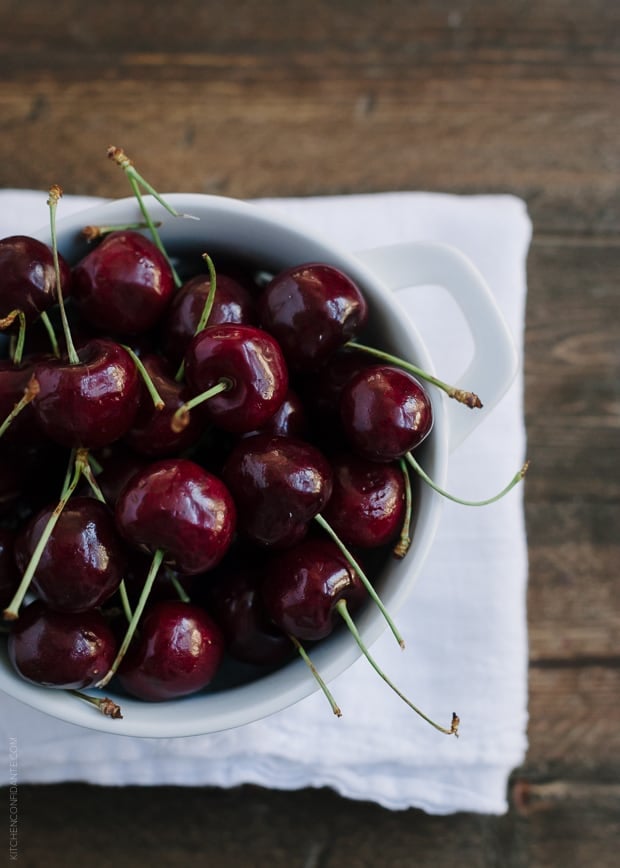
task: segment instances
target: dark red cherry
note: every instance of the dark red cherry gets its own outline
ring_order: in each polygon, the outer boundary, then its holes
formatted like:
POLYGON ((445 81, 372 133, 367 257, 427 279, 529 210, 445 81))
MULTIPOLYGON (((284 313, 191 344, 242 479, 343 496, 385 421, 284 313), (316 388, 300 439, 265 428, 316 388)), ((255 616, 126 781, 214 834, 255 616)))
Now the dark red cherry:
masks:
POLYGON ((170 302, 174 289, 174 280, 168 261, 152 241, 137 232, 131 231, 119 231, 107 235, 101 243, 84 257, 73 269, 73 297, 82 316, 94 326, 108 333, 119 335, 133 335, 142 333, 152 328, 159 320, 170 302))
POLYGON ((342 348, 332 355, 327 363, 318 370, 301 378, 300 383, 300 392, 314 428, 329 430, 340 423, 340 398, 344 387, 357 373, 376 364, 376 360, 366 352, 352 348, 342 348))
POLYGON ((6 528, 0 527, 0 609, 4 609, 9 603, 18 587, 20 577, 14 559, 14 551, 15 535, 13 531, 6 528))
POLYGON ((78 349, 79 364, 74 365, 65 360, 53 359, 35 365, 35 376, 39 385, 39 392, 33 403, 38 424, 48 437, 64 446, 97 449, 118 439, 129 430, 135 418, 140 394, 140 379, 135 364, 125 349, 115 342, 102 338, 92 340, 78 349))
POLYGON ((122 490, 134 475, 145 468, 149 462, 146 457, 138 455, 124 447, 121 442, 116 441, 112 446, 108 447, 96 456, 97 461, 101 464, 102 470, 96 475, 96 479, 107 504, 114 507, 122 490))
POLYGON ((332 353, 362 330, 366 322, 368 313, 367 304, 357 285, 343 272, 327 264, 309 263, 291 268, 276 275, 263 291, 258 302, 259 321, 264 328, 276 337, 282 348, 288 364, 295 370, 316 369, 327 360, 332 353))
POLYGON ((236 569, 222 575, 209 590, 209 598, 210 608, 223 631, 226 642, 226 649, 231 656, 243 662, 259 665, 277 665, 291 658, 295 650, 288 636, 275 626, 265 611, 261 592, 262 576, 257 570, 248 568, 236 569))
POLYGON ((405 489, 402 469, 396 464, 380 464, 349 453, 340 453, 331 459, 333 473, 333 489, 331 497, 321 513, 346 546, 358 546, 364 548, 374 548, 388 543, 398 536, 403 524, 405 511, 405 489))
POLYGON ((190 413, 187 425, 180 429, 172 427, 172 419, 175 413, 190 397, 187 386, 175 381, 173 372, 164 358, 154 354, 143 355, 141 361, 165 405, 160 409, 155 408, 152 398, 143 383, 139 407, 133 426, 124 438, 126 443, 137 453, 152 458, 166 457, 184 451, 198 441, 204 428, 203 415, 199 410, 190 413))
MULTIPOLYGON (((0 318, 5 317, 14 310, 22 310, 28 322, 32 321, 55 304, 57 300, 57 287, 52 252, 44 243, 28 236, 18 235, 0 239, 0 318)), ((59 254, 59 263, 63 296, 68 296, 71 286, 71 272, 65 260, 59 254)))
MULTIPOLYGON (((159 569, 149 596, 149 603, 161 600, 171 599, 178 600, 179 594, 174 582, 179 584, 183 592, 189 596, 193 594, 196 585, 200 583, 200 576, 185 576, 167 564, 162 564, 159 569)), ((134 606, 138 601, 152 564, 152 557, 138 550, 130 550, 128 556, 128 565, 124 575, 125 584, 129 600, 134 606)))
POLYGON ((192 339, 185 357, 185 376, 194 394, 203 393, 221 381, 228 382, 228 389, 206 401, 209 416, 217 426, 228 432, 240 434, 261 428, 279 408, 285 398, 288 386, 288 373, 280 347, 271 335, 252 326, 223 324, 218 326, 209 326, 192 339))
POLYGON ((101 613, 97 610, 79 613, 61 613, 53 611, 37 600, 23 609, 10 632, 8 645, 9 657, 16 671, 25 679, 36 684, 54 688, 75 689, 91 687, 107 672, 114 659, 116 651, 116 642, 113 632, 101 613))
POLYGON ((235 506, 228 490, 220 480, 193 462, 185 459, 164 459, 153 463, 135 475, 125 487, 116 504, 116 523, 124 538, 141 550, 153 553, 161 548, 165 553, 165 561, 184 574, 195 575, 213 568, 223 557, 231 543, 235 527, 235 506))
MULTIPOLYGON (((34 366, 29 360, 25 360, 21 365, 15 366, 9 359, 0 359, 0 425, 6 419, 16 405, 22 398, 34 371, 34 366)), ((28 403, 13 420, 2 436, 1 444, 16 443, 24 445, 42 441, 43 435, 36 422, 32 403, 28 403)))
MULTIPOLYGON (((210 280, 208 275, 196 275, 186 282, 175 295, 163 323, 162 348, 165 355, 176 367, 180 364, 195 333, 200 321, 210 288, 210 280)), ((238 282, 232 278, 218 272, 214 299, 208 321, 209 327, 223 323, 244 324, 253 324, 255 320, 254 303, 248 291, 238 282)))
POLYGON ((203 689, 211 682, 221 663, 224 651, 224 641, 220 628, 205 611, 194 605, 176 601, 162 601, 151 606, 144 615, 139 630, 139 636, 134 640, 119 669, 118 678, 123 688, 132 695, 147 701, 164 701, 188 695, 203 689))
MULTIPOLYGON (((62 512, 45 547, 34 576, 32 588, 49 607, 57 611, 80 612, 95 608, 110 598, 120 585, 126 564, 125 547, 117 532, 112 512, 107 506, 89 497, 72 497, 62 512)), ((18 538, 15 551, 16 562, 23 574, 55 506, 43 510, 29 522, 18 538)))
POLYGON ((308 428, 306 411, 303 403, 298 394, 289 388, 282 403, 278 409, 262 427, 259 431, 251 432, 243 436, 252 436, 256 433, 267 433, 287 437, 304 438, 308 428))
POLYGON ((375 461, 391 461, 401 457, 418 446, 431 432, 433 421, 432 407, 428 394, 421 384, 410 374, 398 368, 386 365, 377 365, 360 372, 346 384, 342 392, 340 406, 342 427, 354 450, 361 455, 375 461))
POLYGON ((337 602, 344 598, 351 610, 363 602, 367 594, 357 574, 332 540, 318 538, 314 539, 309 538, 298 545, 273 557, 265 568, 265 577, 262 588, 263 602, 270 617, 283 632, 296 636, 299 640, 319 640, 329 635, 341 618, 336 609, 337 602))
POLYGON ((240 441, 234 448, 223 469, 223 477, 237 504, 240 531, 254 541, 268 547, 282 547, 293 545, 305 536, 309 523, 323 508, 331 493, 332 475, 329 463, 317 449, 304 441, 267 434, 259 434, 240 441))

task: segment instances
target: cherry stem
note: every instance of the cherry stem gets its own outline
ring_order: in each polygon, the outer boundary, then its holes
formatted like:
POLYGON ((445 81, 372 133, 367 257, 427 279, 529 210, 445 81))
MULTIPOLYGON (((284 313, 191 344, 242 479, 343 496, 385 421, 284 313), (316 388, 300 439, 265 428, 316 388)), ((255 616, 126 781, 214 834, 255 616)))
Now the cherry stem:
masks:
POLYGON ((123 611, 129 625, 131 623, 133 616, 125 582, 124 579, 122 579, 118 589, 122 607, 123 611))
POLYGON ((52 348, 53 353, 56 358, 60 358, 60 352, 58 343, 54 329, 52 324, 46 311, 42 311, 40 318, 47 332, 52 348))
POLYGON ((399 539, 393 550, 394 556, 400 559, 404 558, 408 552, 410 548, 412 540, 411 535, 412 511, 413 503, 411 481, 407 466, 403 458, 400 458, 399 463, 403 478, 405 497, 405 513, 399 539))
POLYGON ((143 587, 136 607, 134 611, 126 632, 125 636, 114 661, 106 674, 95 686, 99 688, 106 686, 115 674, 124 657, 133 637, 147 602, 158 572, 164 557, 164 551, 161 549, 157 549, 154 554, 148 574, 143 587))
POLYGON ((9 327, 14 323, 15 319, 19 319, 19 326, 17 340, 11 352, 11 360, 16 367, 20 366, 22 361, 26 329, 26 320, 25 315, 22 310, 16 309, 0 320, 0 329, 4 329, 9 327))
POLYGON ((370 581, 362 569, 360 565, 329 524, 319 513, 314 517, 317 522, 328 534, 338 547, 351 566, 353 567, 364 585, 368 593, 380 610, 398 643, 402 650, 405 648, 405 642, 370 581))
POLYGON ((39 393, 39 384, 33 374, 29 380, 25 388, 21 399, 16 403, 11 411, 0 426, 0 439, 14 420, 19 414, 39 393))
POLYGON ((225 391, 229 390, 232 386, 232 381, 227 378, 221 378, 214 386, 202 393, 192 398, 178 408, 172 417, 171 422, 171 427, 174 432, 179 433, 189 424, 189 414, 192 409, 213 397, 225 391))
POLYGON ((155 409, 162 410, 165 406, 164 402, 156 388, 153 381, 141 360, 132 348, 124 344, 120 344, 131 357, 145 385, 154 405, 155 409))
POLYGON ((129 180, 131 188, 150 231, 153 240, 156 246, 165 257, 170 267, 175 285, 178 288, 183 284, 165 248, 155 225, 150 216, 143 199, 138 183, 130 175, 129 180))
POLYGON ((342 713, 333 696, 307 653, 297 638, 291 634, 287 634, 296 648, 300 656, 309 668, 313 676, 329 703, 335 716, 341 717, 342 713))
POLYGON ((444 382, 415 365, 393 355, 370 346, 360 344, 354 341, 349 341, 345 346, 363 351, 380 359, 400 367, 443 390, 448 396, 471 408, 483 408, 479 397, 475 393, 459 389, 444 382))
MULTIPOLYGON (((89 243, 108 234, 118 231, 139 230, 150 229, 149 225, 145 222, 132 222, 130 223, 111 225, 88 225, 83 227, 81 233, 89 243)), ((162 221, 153 221, 153 225, 157 228, 161 227, 162 221)))
MULTIPOLYGON (((203 331, 207 324, 213 306, 216 290, 217 280, 215 268, 211 257, 205 253, 203 258, 207 264, 209 275, 209 289, 199 321, 194 332, 194 336, 203 331)), ((183 360, 180 365, 175 377, 175 382, 181 382, 184 376, 185 366, 185 361, 183 360)))
POLYGON ((425 714, 410 701, 394 684, 380 668, 366 647, 350 614, 344 599, 340 599, 336 604, 336 608, 343 619, 357 644, 364 655, 370 664, 377 673, 392 690, 416 713, 437 730, 445 734, 458 736, 458 727, 460 722, 458 716, 453 713, 451 725, 449 729, 443 727, 436 723, 425 714))
POLYGON ((6 620, 16 620, 19 615, 19 608, 27 592, 48 541, 61 514, 77 485, 82 474, 84 466, 87 462, 87 451, 83 449, 77 449, 73 465, 73 472, 69 484, 64 486, 62 495, 41 534, 29 561, 18 588, 8 606, 4 611, 3 616, 6 620))
POLYGON ((184 603, 190 603, 191 601, 190 597, 186 592, 181 583, 175 576, 171 576, 170 580, 180 600, 184 603))
POLYGON ((114 146, 110 146, 107 152, 107 156, 119 165, 125 172, 129 179, 133 180, 139 184, 158 201, 161 206, 174 217, 195 220, 199 220, 200 218, 186 213, 182 213, 178 211, 168 203, 165 200, 135 168, 132 162, 127 156, 122 148, 114 146))
POLYGON ((82 473, 95 497, 100 503, 106 504, 106 500, 94 475, 90 462, 89 460, 83 467, 82 473))
POLYGON ((449 493, 440 487, 429 477, 410 452, 405 457, 407 461, 414 471, 434 490, 441 495, 454 502, 462 505, 474 507, 486 506, 498 501, 511 491, 524 477, 529 467, 529 460, 525 463, 502 490, 492 497, 478 501, 474 501, 463 499, 449 493))
POLYGON ((62 289, 57 245, 56 230, 56 211, 58 202, 63 194, 62 188, 58 185, 52 185, 49 191, 49 197, 47 201, 50 213, 50 230, 52 245, 52 252, 56 281, 57 297, 68 356, 70 364, 75 365, 79 364, 79 359, 72 338, 66 313, 62 289))
POLYGON ((91 696, 75 689, 68 689, 68 693, 88 703, 93 705, 105 716, 111 717, 113 719, 123 719, 120 706, 107 697, 100 698, 91 696))

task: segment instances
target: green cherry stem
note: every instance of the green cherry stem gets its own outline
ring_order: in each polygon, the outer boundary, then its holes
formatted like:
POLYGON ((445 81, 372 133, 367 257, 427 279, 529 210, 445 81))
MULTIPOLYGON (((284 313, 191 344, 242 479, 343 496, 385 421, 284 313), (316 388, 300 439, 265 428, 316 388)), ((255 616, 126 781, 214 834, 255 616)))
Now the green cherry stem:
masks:
POLYGON ((0 426, 0 438, 2 437, 13 421, 26 406, 36 397, 39 392, 39 384, 33 374, 28 382, 21 398, 14 406, 12 410, 4 420, 0 426))
POLYGON ((122 661, 134 635, 136 629, 143 612, 164 556, 164 551, 158 548, 154 553, 150 568, 135 609, 125 635, 115 659, 107 673, 104 676, 95 686, 99 688, 106 686, 115 674, 122 661))
POLYGON ((66 313, 62 289, 58 256, 56 229, 56 213, 58 201, 62 197, 63 193, 62 188, 58 185, 52 185, 49 191, 49 197, 47 203, 49 207, 50 217, 50 230, 52 245, 52 250, 56 281, 57 293, 57 297, 68 356, 70 364, 74 365, 79 364, 79 359, 72 338, 66 313))
POLYGON ((200 218, 186 213, 182 213, 173 208, 158 192, 135 168, 131 160, 128 158, 123 149, 115 146, 109 146, 107 153, 108 157, 118 164, 125 172, 129 179, 133 180, 143 187, 146 192, 152 195, 161 206, 174 217, 195 220, 199 220, 200 218))
POLYGON ((0 330, 4 330, 12 325, 17 318, 19 322, 17 338, 15 344, 12 348, 11 356, 11 360, 16 367, 20 366, 22 361, 25 338, 26 330, 26 319, 22 310, 16 309, 11 312, 5 317, 0 320, 0 330))
POLYGON ((191 601, 190 597, 186 592, 181 583, 175 576, 171 576, 170 580, 180 600, 184 603, 190 603, 191 601))
POLYGON ((60 351, 55 331, 46 311, 43 311, 40 316, 40 319, 46 329, 53 353, 56 358, 60 358, 60 351))
POLYGON ((145 385, 154 405, 155 409, 160 410, 164 408, 164 402, 156 388, 142 361, 132 348, 124 344, 120 344, 131 357, 145 385))
POLYGON ((406 463, 402 457, 399 462, 404 484, 405 500, 405 513, 399 538, 393 550, 394 556, 399 559, 404 558, 408 552, 412 541, 411 534, 412 512, 413 502, 411 481, 409 471, 406 463))
POLYGON ((366 647, 352 618, 351 617, 344 599, 340 599, 336 604, 336 608, 363 654, 375 671, 383 680, 405 703, 410 708, 432 726, 439 731, 448 735, 458 735, 458 727, 460 722, 458 716, 453 713, 451 725, 449 729, 443 727, 436 723, 411 702, 394 684, 380 668, 366 647))
POLYGON ((178 433, 184 429, 189 423, 189 415, 191 410, 213 397, 231 388, 233 384, 228 378, 221 378, 214 386, 202 393, 192 398, 177 409, 171 420, 171 426, 172 430, 178 433))
POLYGON ((75 455, 73 470, 69 484, 65 486, 62 495, 41 534, 29 561, 20 583, 11 601, 4 611, 3 616, 6 620, 16 620, 19 616, 19 608, 27 592, 48 541, 68 501, 76 488, 88 459, 86 450, 78 449, 75 455))
POLYGON ((314 665, 311 659, 297 638, 291 634, 287 634, 294 645, 303 661, 305 662, 329 703, 335 716, 341 717, 342 713, 334 698, 320 674, 314 665))
MULTIPOLYGON (((81 231, 82 235, 89 243, 113 232, 122 231, 137 231, 151 228, 147 222, 131 222, 129 223, 110 225, 88 225, 83 227, 81 231)), ((160 221, 153 221, 153 226, 160 229, 162 222, 160 221)))
MULTIPOLYGON (((202 255, 207 265, 209 273, 209 289, 199 321, 194 332, 194 336, 203 331, 207 324, 213 306, 216 290, 217 280, 215 268, 211 257, 206 253, 202 255)), ((184 359, 180 365, 175 377, 175 382, 181 382, 184 376, 185 364, 184 359)))
POLYGON ((323 530, 325 530, 338 547, 346 559, 356 572, 364 585, 369 595, 378 607, 402 650, 405 648, 405 642, 373 586, 360 565, 329 524, 320 514, 316 514, 315 520, 323 530))
POLYGON ((103 715, 115 719, 123 719, 120 706, 107 697, 94 697, 80 691, 73 689, 68 689, 67 693, 95 706, 103 715))
POLYGON ((138 183, 130 175, 129 182, 132 190, 137 200, 140 209, 143 215, 155 244, 160 251, 165 257, 170 267, 175 285, 178 288, 183 284, 164 246, 158 231, 150 216, 143 199, 138 183))
POLYGON ((444 382, 415 365, 388 353, 366 345, 360 344, 354 341, 349 341, 345 346, 363 351, 381 360, 400 367, 443 390, 448 396, 471 408, 483 408, 479 397, 474 393, 459 389, 444 382))
POLYGON ((498 501, 511 491, 524 477, 529 467, 529 460, 524 464, 505 487, 495 495, 486 499, 475 501, 463 499, 451 494, 440 487, 428 476, 411 453, 407 453, 405 458, 416 474, 435 491, 441 495, 454 502, 462 505, 474 507, 486 506, 498 501))

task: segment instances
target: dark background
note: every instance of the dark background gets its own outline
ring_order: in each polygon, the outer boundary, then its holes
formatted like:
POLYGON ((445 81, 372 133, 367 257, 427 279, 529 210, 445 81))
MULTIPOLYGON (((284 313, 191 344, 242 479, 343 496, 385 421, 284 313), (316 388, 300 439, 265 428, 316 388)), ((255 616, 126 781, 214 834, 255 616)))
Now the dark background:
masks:
POLYGON ((620 240, 620 5, 614 0, 503 0, 307 2, 182 0, 164 5, 144 0, 98 3, 0 0, 0 187, 46 188, 59 181, 68 193, 127 195, 126 180, 104 156, 108 144, 122 145, 159 189, 219 193, 242 197, 300 195, 414 189, 469 193, 511 192, 525 198, 535 227, 530 257, 525 361, 527 422, 532 469, 525 489, 530 558, 530 751, 510 783, 511 811, 501 819, 466 814, 434 819, 414 810, 397 813, 339 798, 329 791, 273 792, 249 786, 230 791, 168 788, 115 790, 82 786, 20 787, 20 861, 22 865, 187 865, 319 868, 342 866, 609 866, 617 864, 620 806, 618 531, 620 400, 620 240))

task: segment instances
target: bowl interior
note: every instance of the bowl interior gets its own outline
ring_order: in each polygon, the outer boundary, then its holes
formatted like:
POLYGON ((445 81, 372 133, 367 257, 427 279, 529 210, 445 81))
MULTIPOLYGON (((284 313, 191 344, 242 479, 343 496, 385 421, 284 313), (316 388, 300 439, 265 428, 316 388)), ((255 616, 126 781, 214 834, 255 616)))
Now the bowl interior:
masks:
MULTIPOLYGON (((205 269, 199 256, 207 251, 217 264, 217 256, 234 256, 258 268, 272 273, 303 262, 323 261, 343 269, 360 285, 369 303, 371 324, 364 339, 433 371, 433 366, 421 338, 392 295, 380 285, 378 279, 352 254, 339 250, 309 227, 297 226, 252 205, 224 198, 191 194, 169 194, 165 198, 183 212, 197 216, 198 220, 171 217, 160 205, 147 199, 152 218, 163 222, 159 233, 170 255, 185 260, 196 258, 196 272, 205 269)), ((109 720, 61 691, 39 688, 22 680, 12 669, 3 646, 0 655, 0 688, 17 699, 63 720, 111 733, 149 737, 169 737, 202 734, 235 727, 272 714, 314 692, 318 686, 301 659, 252 681, 255 671, 242 665, 228 667, 208 690, 185 699, 154 705, 123 696, 123 720, 109 720)), ((412 548, 405 559, 384 564, 376 578, 377 591, 393 615, 407 598, 429 550, 438 523, 441 500, 428 486, 418 486, 412 548)), ((60 252, 73 264, 89 250, 80 230, 87 224, 114 224, 142 219, 135 199, 123 199, 97 206, 58 222, 57 233, 60 252)), ((342 629, 312 649, 312 659, 326 682, 336 677, 360 657, 359 649, 347 631, 342 629)), ((423 466, 441 485, 445 480, 448 450, 443 396, 432 390, 435 426, 419 453, 423 466)), ((379 611, 370 603, 355 619, 366 643, 370 646, 387 627, 379 611)), ((45 229, 36 235, 49 243, 49 233, 45 229)))

